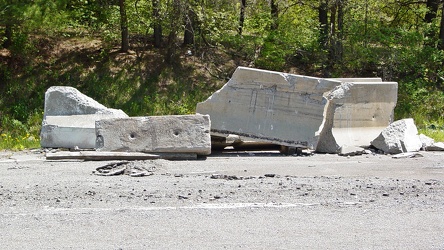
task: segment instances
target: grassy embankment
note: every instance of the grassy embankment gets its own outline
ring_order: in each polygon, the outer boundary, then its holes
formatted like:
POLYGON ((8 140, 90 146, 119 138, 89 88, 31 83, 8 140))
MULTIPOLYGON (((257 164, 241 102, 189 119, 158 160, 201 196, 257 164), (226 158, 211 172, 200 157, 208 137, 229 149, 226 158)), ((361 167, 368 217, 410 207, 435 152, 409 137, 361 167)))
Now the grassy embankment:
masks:
MULTIPOLYGON (((186 48, 181 49, 174 64, 163 64, 163 50, 154 48, 145 41, 132 41, 132 51, 128 53, 119 53, 117 47, 105 47, 100 40, 91 38, 54 39, 45 37, 33 38, 32 46, 18 53, 3 49, 0 55, 1 70, 0 75, 3 81, 0 86, 2 94, 0 98, 0 149, 8 149, 19 150, 39 147, 39 133, 43 112, 44 93, 49 86, 59 85, 72 86, 106 106, 121 109, 131 116, 146 115, 188 114, 194 112, 196 103, 205 99, 224 84, 238 65, 250 65, 256 55, 254 41, 243 40, 237 47, 223 46, 192 51, 192 57, 186 54, 186 48)), ((444 120, 430 121, 421 114, 426 112, 421 110, 433 108, 429 105, 418 102, 415 112, 405 112, 405 107, 409 105, 409 100, 401 94, 396 111, 396 120, 408 116, 414 117, 420 131, 438 141, 444 141, 444 120)), ((283 71, 311 75, 319 75, 319 72, 307 70, 308 66, 302 65, 298 70, 293 67, 283 71)))

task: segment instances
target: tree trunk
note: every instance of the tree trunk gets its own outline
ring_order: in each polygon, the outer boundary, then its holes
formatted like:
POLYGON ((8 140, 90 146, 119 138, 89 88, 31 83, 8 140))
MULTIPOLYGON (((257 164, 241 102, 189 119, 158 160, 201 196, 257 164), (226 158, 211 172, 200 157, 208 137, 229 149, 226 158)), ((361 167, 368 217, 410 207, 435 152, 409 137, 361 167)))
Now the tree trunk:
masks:
POLYGON ((439 0, 427 0, 426 5, 428 10, 426 14, 424 19, 426 23, 430 23, 434 21, 432 20, 435 19, 437 15, 439 4, 439 0))
POLYGON ((325 49, 327 48, 328 36, 328 0, 320 0, 320 3, 318 11, 319 19, 320 30, 319 39, 319 43, 321 47, 321 48, 325 49))
POLYGON ((337 41, 336 30, 336 22, 337 6, 335 2, 331 7, 330 12, 329 32, 328 37, 328 51, 327 70, 329 70, 330 71, 334 66, 336 62, 336 45, 337 41))
POLYGON ((194 34, 195 26, 194 28, 195 22, 195 14, 193 10, 192 11, 191 6, 188 6, 188 9, 187 14, 185 17, 185 25, 184 38, 183 45, 190 45, 194 44, 194 34))
POLYGON ((336 53, 336 57, 338 61, 342 61, 343 53, 344 25, 344 0, 337 0, 337 30, 336 35, 337 33, 336 53))
POLYGON ((274 30, 278 29, 279 23, 279 19, 278 21, 279 15, 279 11, 277 2, 274 0, 270 0, 271 17, 272 19, 271 29, 274 30))
POLYGON ((439 42, 439 48, 442 50, 444 50, 444 5, 443 3, 442 10, 440 25, 439 42))
POLYGON ((159 0, 152 0, 153 15, 154 23, 154 28, 153 26, 154 32, 154 45, 156 48, 160 48, 162 45, 162 27, 160 19, 159 0))
POLYGON ((14 5, 12 0, 8 0, 5 2, 6 6, 3 11, 4 11, 3 15, 1 19, 4 19, 5 24, 5 33, 4 35, 5 39, 3 42, 2 46, 5 48, 9 48, 12 44, 13 31, 14 21, 17 17, 14 18, 14 13, 13 8, 10 7, 14 5))
POLYGON ((242 35, 243 29, 245 18, 245 12, 246 4, 246 0, 241 0, 241 5, 239 21, 238 34, 241 35, 242 35))
POLYGON ((128 52, 129 48, 129 38, 128 27, 128 23, 125 5, 125 0, 119 0, 120 14, 121 18, 120 22, 121 28, 121 52, 128 52))
POLYGON ((12 40, 13 32, 12 25, 7 23, 5 26, 5 39, 2 45, 5 48, 9 48, 12 44, 12 40))
MULTIPOLYGON (((431 24, 437 16, 438 9, 440 0, 427 0, 426 4, 427 8, 427 12, 424 18, 424 21, 429 24, 431 24)), ((425 45, 433 47, 435 47, 436 37, 435 39, 436 32, 432 24, 427 30, 425 33, 425 37, 427 38, 425 42, 425 45)))
POLYGON ((172 64, 176 62, 178 58, 177 53, 177 45, 176 43, 178 30, 180 25, 181 25, 181 18, 180 18, 182 13, 181 9, 180 0, 173 0, 171 4, 170 30, 167 41, 167 47, 165 57, 165 62, 168 64, 172 64))

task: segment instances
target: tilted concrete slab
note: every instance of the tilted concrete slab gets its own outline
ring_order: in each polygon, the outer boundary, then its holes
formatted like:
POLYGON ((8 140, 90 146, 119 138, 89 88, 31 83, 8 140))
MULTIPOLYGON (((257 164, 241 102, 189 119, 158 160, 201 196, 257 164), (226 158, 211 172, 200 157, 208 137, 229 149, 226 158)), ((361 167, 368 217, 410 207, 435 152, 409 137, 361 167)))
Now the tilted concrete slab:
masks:
POLYGON ((126 151, 152 153, 195 153, 199 155, 207 155, 211 153, 210 122, 210 117, 206 115, 179 115, 177 116, 161 116, 139 117, 121 118, 100 120, 96 122, 96 147, 98 151, 117 151, 124 152, 126 151))
POLYGON ((66 86, 52 86, 46 91, 45 96, 44 112, 44 116, 65 116, 74 115, 97 114, 112 114, 118 117, 128 117, 122 110, 116 109, 108 108, 89 97, 85 95, 76 89, 72 87, 66 86))
POLYGON ((42 129, 40 134, 42 147, 63 148, 74 148, 91 149, 95 148, 95 121, 101 119, 121 117, 128 117, 122 110, 112 109, 106 107, 89 97, 83 94, 76 89, 71 87, 55 86, 48 89, 45 94, 45 100, 44 117, 42 123, 42 129))
POLYGON ((249 68, 239 67, 228 82, 224 86, 205 101, 197 104, 196 112, 202 114, 210 114, 212 122, 211 130, 212 135, 223 136, 230 134, 236 134, 244 138, 274 143, 285 146, 309 147, 321 152, 337 153, 341 145, 357 146, 369 145, 373 137, 363 139, 364 143, 349 138, 360 138, 371 130, 376 135, 391 122, 393 110, 397 95, 397 83, 384 83, 378 78, 374 79, 356 78, 326 79, 249 68), (379 91, 388 91, 388 94, 379 95, 379 91))
POLYGON ((316 133, 323 123, 323 115, 327 100, 323 97, 323 93, 330 91, 336 86, 341 85, 340 81, 324 79, 242 67, 238 67, 231 78, 227 83, 204 102, 197 104, 196 112, 202 114, 209 114, 212 122, 211 130, 213 135, 221 135, 236 134, 246 138, 260 140, 287 146, 316 147, 318 140, 316 133))

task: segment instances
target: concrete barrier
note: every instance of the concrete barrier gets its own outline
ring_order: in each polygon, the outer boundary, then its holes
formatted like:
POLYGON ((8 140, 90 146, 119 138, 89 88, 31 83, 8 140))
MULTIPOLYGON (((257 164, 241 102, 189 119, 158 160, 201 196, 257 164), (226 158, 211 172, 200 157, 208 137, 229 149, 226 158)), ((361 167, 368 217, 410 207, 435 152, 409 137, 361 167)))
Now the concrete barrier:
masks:
POLYGON ((207 155, 211 153, 210 122, 209 116, 203 115, 184 115, 180 116, 159 116, 139 117, 121 118, 100 120, 96 122, 96 147, 98 151, 119 151, 123 152, 127 151, 134 152, 157 153, 193 153, 199 155, 207 155))
POLYGON ((95 149, 95 121, 101 119, 121 117, 128 117, 122 110, 112 109, 106 107, 89 97, 83 94, 76 89, 71 87, 59 86, 55 86, 48 89, 45 94, 45 101, 44 114, 40 136, 41 142, 41 147, 54 148, 68 148, 95 149))
POLYGON ((324 137, 319 139, 320 141, 316 151, 331 153, 336 152, 335 147, 339 148, 345 146, 369 146, 372 140, 376 138, 393 120, 393 114, 397 99, 397 82, 363 82, 365 81, 355 82, 348 81, 342 83, 332 91, 325 94, 325 96, 333 110, 331 110, 329 115, 323 116, 329 124, 326 128, 326 132, 324 137), (334 140, 336 146, 332 145, 334 140), (332 124, 329 119, 333 119, 332 124))
POLYGON ((226 136, 230 134, 236 134, 244 138, 273 143, 285 146, 313 148, 320 152, 337 153, 342 144, 351 144, 348 146, 357 146, 370 145, 370 141, 382 131, 392 120, 393 109, 396 103, 397 91, 397 82, 386 83, 378 78, 353 78, 325 79, 242 67, 238 67, 232 77, 224 86, 205 101, 197 104, 196 113, 210 115, 212 123, 211 130, 212 135, 219 136, 226 136), (367 139, 366 133, 372 134, 367 139))

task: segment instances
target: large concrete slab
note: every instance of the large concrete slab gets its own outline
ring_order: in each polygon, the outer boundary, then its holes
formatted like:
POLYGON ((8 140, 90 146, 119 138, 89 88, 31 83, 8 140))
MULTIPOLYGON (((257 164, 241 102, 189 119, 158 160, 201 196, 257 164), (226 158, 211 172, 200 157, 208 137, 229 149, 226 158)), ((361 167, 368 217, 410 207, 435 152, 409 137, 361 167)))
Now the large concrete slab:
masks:
POLYGON ((385 83, 379 78, 353 78, 325 79, 249 68, 239 67, 234 73, 232 77, 224 86, 205 101, 197 105, 196 112, 202 114, 210 114, 212 122, 211 130, 212 135, 221 136, 236 134, 245 138, 273 143, 286 146, 309 147, 321 152, 336 153, 342 145, 355 146, 369 145, 371 140, 375 138, 391 121, 397 95, 397 82, 385 83))
POLYGON ((223 135, 236 134, 246 138, 264 141, 289 146, 316 147, 318 140, 316 133, 323 122, 323 115, 327 100, 323 97, 324 93, 340 85, 340 81, 288 74, 277 72, 242 67, 238 67, 231 78, 227 83, 204 102, 197 104, 196 112, 202 114, 210 114, 212 123, 211 132, 215 135, 223 135))
POLYGON ((207 155, 211 153, 210 124, 210 118, 206 115, 183 115, 181 116, 161 116, 139 117, 121 118, 100 120, 96 122, 96 147, 98 151, 126 151, 152 153, 194 153, 200 155, 207 155))
POLYGON ((74 148, 91 149, 95 148, 95 121, 101 119, 121 117, 128 117, 122 110, 112 109, 106 107, 89 97, 83 94, 73 87, 59 86, 53 86, 48 89, 45 94, 45 102, 44 115, 42 123, 42 129, 40 134, 42 147, 60 148, 74 148))

